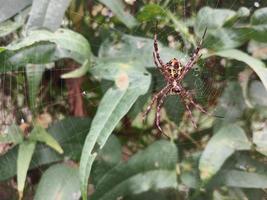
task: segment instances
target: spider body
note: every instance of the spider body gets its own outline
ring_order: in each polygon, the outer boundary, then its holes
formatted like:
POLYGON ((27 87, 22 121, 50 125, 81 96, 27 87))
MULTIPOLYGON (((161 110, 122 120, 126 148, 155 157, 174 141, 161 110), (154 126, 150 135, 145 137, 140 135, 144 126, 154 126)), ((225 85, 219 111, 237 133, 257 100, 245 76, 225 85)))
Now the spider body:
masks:
POLYGON ((156 115, 156 125, 158 129, 162 132, 160 125, 160 111, 163 105, 165 99, 167 95, 173 94, 174 95, 178 95, 182 101, 185 105, 185 107, 188 112, 194 127, 196 127, 196 123, 193 119, 192 113, 189 106, 194 106, 202 112, 208 114, 200 105, 195 102, 191 93, 185 89, 182 85, 182 81, 186 75, 189 71, 194 66, 201 56, 200 51, 202 43, 206 33, 206 28, 200 42, 189 61, 184 65, 176 58, 171 59, 170 61, 165 64, 161 59, 158 50, 157 34, 154 35, 154 49, 153 53, 154 63, 164 77, 166 82, 166 86, 162 90, 155 94, 146 110, 143 114, 143 120, 151 110, 153 104, 156 102, 157 106, 156 115))

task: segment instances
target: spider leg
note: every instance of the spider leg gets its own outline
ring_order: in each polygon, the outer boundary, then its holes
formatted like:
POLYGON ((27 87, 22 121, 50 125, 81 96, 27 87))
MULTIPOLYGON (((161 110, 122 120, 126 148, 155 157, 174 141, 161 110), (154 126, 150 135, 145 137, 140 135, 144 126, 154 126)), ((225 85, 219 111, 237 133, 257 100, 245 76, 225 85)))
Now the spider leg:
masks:
POLYGON ((197 108, 199 110, 205 114, 209 115, 210 116, 212 115, 206 111, 201 105, 195 102, 191 93, 187 91, 186 94, 187 97, 191 104, 197 108))
POLYGON ((164 63, 161 59, 158 51, 158 44, 157 39, 157 35, 155 32, 154 39, 154 52, 156 55, 156 57, 158 61, 162 68, 163 66, 164 68, 164 63))
POLYGON ((181 75, 181 78, 183 78, 191 68, 195 65, 202 55, 202 54, 199 53, 199 52, 202 47, 203 41, 206 34, 207 28, 205 28, 204 33, 199 43, 194 51, 192 56, 185 66, 185 67, 181 75))
POLYGON ((171 86, 168 85, 164 87, 161 91, 154 95, 149 105, 146 110, 143 114, 143 121, 144 121, 147 115, 150 111, 152 108, 152 106, 156 100, 160 98, 161 96, 165 94, 168 89, 169 91, 169 87, 171 86))
POLYGON ((160 126, 160 111, 163 105, 164 101, 164 100, 168 94, 171 88, 168 88, 168 89, 162 96, 159 100, 158 102, 156 114, 156 125, 159 131, 162 132, 163 132, 161 127, 160 126))
POLYGON ((185 106, 189 114, 190 118, 191 121, 194 127, 197 128, 197 126, 192 114, 192 112, 189 107, 189 105, 185 100, 184 102, 185 106))

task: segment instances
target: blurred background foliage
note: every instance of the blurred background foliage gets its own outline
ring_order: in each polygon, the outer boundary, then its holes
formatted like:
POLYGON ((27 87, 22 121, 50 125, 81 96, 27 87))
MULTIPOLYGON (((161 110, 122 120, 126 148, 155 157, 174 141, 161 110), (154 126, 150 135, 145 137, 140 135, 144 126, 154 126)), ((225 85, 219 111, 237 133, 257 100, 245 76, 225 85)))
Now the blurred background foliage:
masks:
POLYGON ((184 199, 242 199, 261 200, 267 198, 267 70, 266 66, 267 54, 267 1, 255 1, 161 0, 71 0, 0 0, 0 97, 0 199, 93 199, 98 200, 109 199, 155 199, 159 200, 184 199), (154 94, 164 86, 164 79, 155 68, 152 56, 153 46, 153 34, 158 33, 161 58, 166 62, 175 57, 186 63, 207 26, 207 31, 202 50, 203 56, 191 72, 183 79, 183 85, 194 94, 196 99, 212 116, 208 116, 193 109, 193 115, 198 127, 194 128, 178 96, 169 96, 163 106, 161 124, 165 135, 160 134, 154 125, 154 110, 148 117, 147 123, 142 122, 142 113, 154 94))

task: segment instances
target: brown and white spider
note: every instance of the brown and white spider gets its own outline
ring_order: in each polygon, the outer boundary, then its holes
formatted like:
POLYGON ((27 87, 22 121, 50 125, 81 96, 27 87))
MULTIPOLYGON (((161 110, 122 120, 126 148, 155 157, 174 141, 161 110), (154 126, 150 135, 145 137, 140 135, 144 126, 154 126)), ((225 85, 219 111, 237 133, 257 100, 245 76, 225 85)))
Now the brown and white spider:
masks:
POLYGON ((166 96, 170 94, 174 94, 178 95, 185 105, 187 111, 188 111, 191 121, 196 129, 196 124, 193 118, 192 113, 190 109, 190 105, 192 105, 198 109, 202 112, 209 115, 199 104, 194 101, 192 94, 183 87, 181 83, 185 76, 189 71, 194 66, 201 56, 200 50, 207 30, 206 28, 199 44, 195 50, 192 56, 188 62, 183 66, 181 62, 178 59, 174 58, 165 64, 161 59, 158 50, 157 34, 155 32, 154 39, 154 47, 153 56, 154 62, 156 66, 164 77, 167 84, 161 91, 154 95, 151 102, 143 114, 143 119, 145 119, 147 115, 150 111, 153 105, 156 101, 157 106, 156 115, 156 125, 158 130, 162 132, 160 125, 160 111, 163 105, 164 100, 166 96))

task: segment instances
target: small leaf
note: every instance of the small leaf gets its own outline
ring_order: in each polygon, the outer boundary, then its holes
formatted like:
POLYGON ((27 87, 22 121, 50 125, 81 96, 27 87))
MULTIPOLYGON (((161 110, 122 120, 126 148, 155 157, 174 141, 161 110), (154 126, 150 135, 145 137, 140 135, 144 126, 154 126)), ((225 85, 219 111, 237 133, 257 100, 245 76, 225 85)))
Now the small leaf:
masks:
POLYGON ((29 29, 46 28, 52 31, 56 31, 60 26, 62 22, 65 12, 69 4, 70 0, 34 0, 32 6, 29 19, 28 18, 27 27, 28 31, 29 29))
POLYGON ((239 126, 230 124, 221 128, 210 140, 204 151, 201 156, 199 163, 200 176, 202 180, 208 180, 217 173, 223 164, 235 151, 240 150, 250 150, 251 145, 244 131, 239 126))
POLYGON ((34 197, 35 200, 46 200, 57 199, 72 200, 79 199, 81 195, 79 189, 79 183, 78 170, 77 168, 73 168, 63 164, 56 164, 47 169, 43 175, 42 173, 42 177, 38 185, 36 193, 34 197))
POLYGON ((214 55, 218 55, 219 56, 228 58, 233 59, 240 60, 238 61, 244 62, 252 68, 259 77, 261 80, 266 89, 267 89, 267 69, 264 63, 261 61, 257 59, 252 57, 245 53, 239 50, 234 49, 230 49, 228 50, 220 51, 204 56, 206 57, 214 55))
POLYGON ((132 28, 137 25, 137 21, 136 20, 129 12, 125 11, 125 6, 122 0, 100 0, 98 1, 104 4, 109 8, 111 9, 113 13, 117 16, 119 20, 125 24, 128 28, 132 28))
POLYGON ((36 142, 31 142, 25 141, 19 145, 18 155, 17 162, 17 179, 19 195, 20 199, 22 198, 24 189, 27 172, 29 168, 33 153, 34 153, 36 142))
POLYGON ((145 150, 139 153, 134 156, 126 163, 121 163, 116 166, 112 169, 100 180, 96 186, 96 190, 91 199, 103 200, 108 199, 114 199, 121 198, 135 194, 139 194, 151 190, 157 191, 161 189, 177 188, 176 173, 176 164, 178 157, 177 148, 173 143, 162 140, 157 142, 156 142, 150 146, 145 150))
POLYGON ((8 128, 7 133, 1 134, 0 135, 0 144, 3 143, 11 143, 15 145, 21 143, 23 140, 23 134, 19 126, 18 126, 14 124, 13 124, 9 127, 8 128))
POLYGON ((166 14, 163 8, 157 4, 149 4, 144 6, 143 6, 139 12, 137 14, 137 19, 141 22, 146 22, 156 20, 158 20, 158 18, 162 18, 166 16, 166 14))
POLYGON ((56 151, 61 154, 63 153, 63 150, 57 141, 48 133, 47 132, 44 128, 38 125, 35 125, 28 138, 32 141, 44 142, 44 143, 52 148, 56 151))

